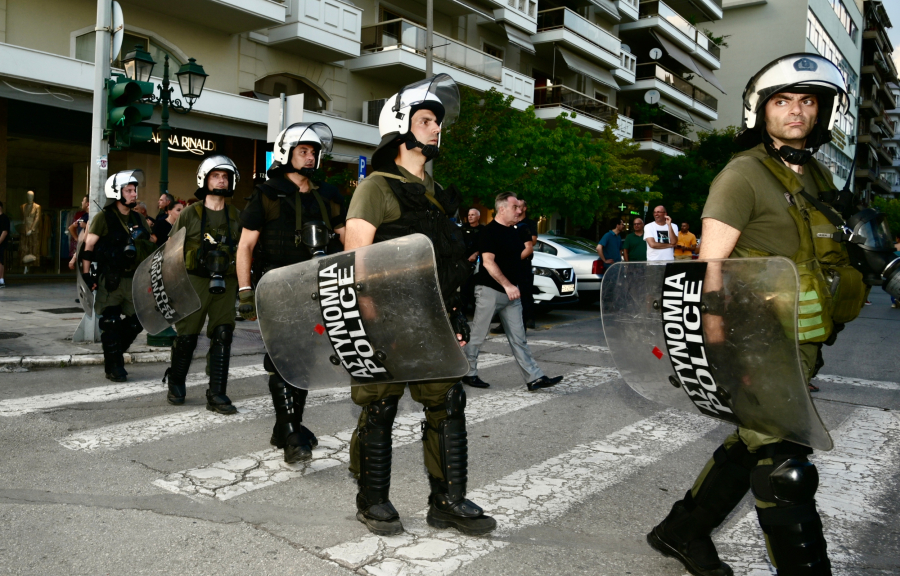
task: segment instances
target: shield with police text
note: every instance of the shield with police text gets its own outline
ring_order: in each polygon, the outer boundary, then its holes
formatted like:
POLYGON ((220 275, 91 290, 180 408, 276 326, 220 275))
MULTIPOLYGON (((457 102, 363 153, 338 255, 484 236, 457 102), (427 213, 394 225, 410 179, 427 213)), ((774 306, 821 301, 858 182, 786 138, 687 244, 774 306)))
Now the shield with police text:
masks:
POLYGON ((274 365, 285 380, 296 387, 307 389, 335 386, 459 379, 468 372, 468 364, 448 319, 438 283, 433 247, 427 236, 415 234, 272 270, 263 276, 256 289, 256 304, 262 338, 274 365))
POLYGON ((634 262, 617 263, 606 271, 601 286, 602 321, 607 343, 616 365, 627 384, 642 396, 672 407, 695 412, 757 432, 823 450, 831 450, 833 443, 809 395, 807 372, 802 360, 797 339, 799 279, 796 265, 784 257, 700 261, 634 262))
POLYGON ((183 228, 168 238, 164 244, 138 266, 133 277, 132 292, 136 313, 143 327, 151 334, 157 334, 201 308, 201 302, 191 283, 184 262, 184 244, 187 230, 183 228))
MULTIPOLYGON (((78 241, 76 249, 76 281, 80 304, 86 315, 93 318, 94 294, 83 278, 82 273, 81 255, 84 249, 84 237, 78 241)), ((91 266, 95 266, 92 262, 91 266)))

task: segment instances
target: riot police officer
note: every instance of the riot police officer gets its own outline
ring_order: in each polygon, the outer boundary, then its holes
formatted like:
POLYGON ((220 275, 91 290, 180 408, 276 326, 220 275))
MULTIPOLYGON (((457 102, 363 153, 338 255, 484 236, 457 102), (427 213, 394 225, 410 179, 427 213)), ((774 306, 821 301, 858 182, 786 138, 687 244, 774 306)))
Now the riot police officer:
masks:
MULTIPOLYGON (((831 207, 839 198, 827 169, 812 156, 818 147, 831 140, 831 131, 838 114, 846 112, 848 96, 840 69, 824 58, 810 54, 792 54, 773 61, 754 76, 745 88, 743 129, 736 139, 746 150, 736 155, 713 181, 703 215, 702 260, 762 256, 782 256, 794 260, 800 275, 800 316, 796 328, 804 376, 810 380, 821 365, 821 344, 832 344, 840 325, 857 317, 868 292, 861 273, 853 267, 839 227, 840 215, 831 207)), ((732 569, 719 559, 710 535, 750 490, 754 493, 759 523, 765 536, 770 557, 780 575, 831 575, 822 525, 814 499, 818 484, 817 468, 808 460, 812 448, 742 427, 726 438, 683 499, 675 503, 669 515, 647 535, 650 545, 664 554, 679 559, 693 575, 732 575, 732 569)), ((704 296, 710 315, 717 315, 715 278, 707 277, 704 296)), ((721 324, 708 321, 707 344, 722 342, 721 324)))
POLYGON ((124 368, 124 353, 143 329, 136 315, 132 295, 132 280, 135 269, 154 249, 145 218, 132 210, 137 204, 138 187, 143 184, 143 173, 139 170, 126 170, 109 177, 105 185, 106 206, 90 223, 81 256, 81 272, 88 289, 96 289, 95 310, 99 317, 106 378, 115 382, 126 381, 127 372, 124 368))
MULTIPOLYGON (((425 163, 438 156, 441 129, 453 123, 459 114, 459 94, 455 83, 446 73, 407 86, 387 100, 379 118, 379 129, 382 139, 372 158, 373 173, 360 183, 352 199, 348 212, 345 248, 349 250, 414 233, 426 234, 434 245, 440 288, 451 314, 451 322, 462 345, 468 338, 468 327, 456 293, 472 271, 461 232, 450 220, 457 212, 461 199, 455 187, 443 188, 425 172, 425 163)), ((466 534, 485 534, 496 528, 495 519, 485 515, 480 507, 465 498, 467 478, 467 451, 464 389, 457 380, 408 384, 412 398, 424 405, 426 419, 423 425, 424 459, 431 487, 427 523, 438 528, 455 528, 466 534)), ((397 534, 403 530, 398 513, 389 499, 391 468, 391 430, 405 383, 353 386, 351 399, 363 409, 352 438, 350 470, 358 478, 357 518, 374 533, 384 535, 397 534)))
POLYGON ((232 204, 226 204, 226 198, 232 196, 239 177, 238 169, 232 160, 222 154, 204 158, 197 171, 197 190, 194 194, 200 201, 184 209, 172 228, 170 236, 185 228, 184 260, 192 286, 200 298, 201 308, 175 323, 177 336, 172 346, 171 365, 166 371, 163 381, 168 383, 168 403, 175 405, 184 404, 186 391, 185 383, 200 331, 208 317, 207 336, 211 339, 208 360, 209 387, 206 393, 208 410, 227 415, 238 413, 226 394, 232 340, 235 323, 234 305, 237 289, 234 261, 241 230, 238 211, 232 204))
MULTIPOLYGON (((330 128, 323 123, 296 123, 283 130, 275 140, 272 168, 267 172, 268 180, 258 186, 240 218, 243 229, 237 255, 237 271, 239 284, 240 312, 245 320, 256 320, 255 291, 251 282, 251 266, 262 274, 279 267, 309 260, 312 256, 311 249, 301 242, 301 232, 305 225, 321 225, 331 232, 343 235, 346 210, 340 192, 332 185, 311 179, 321 166, 323 156, 332 150, 333 136, 330 128)), ((317 441, 313 433, 301 424, 308 391, 289 385, 277 370, 267 352, 263 364, 269 375, 269 386, 276 414, 271 443, 284 451, 284 462, 294 463, 310 459, 317 441)), ((332 239, 328 252, 340 251, 340 240, 332 239)))

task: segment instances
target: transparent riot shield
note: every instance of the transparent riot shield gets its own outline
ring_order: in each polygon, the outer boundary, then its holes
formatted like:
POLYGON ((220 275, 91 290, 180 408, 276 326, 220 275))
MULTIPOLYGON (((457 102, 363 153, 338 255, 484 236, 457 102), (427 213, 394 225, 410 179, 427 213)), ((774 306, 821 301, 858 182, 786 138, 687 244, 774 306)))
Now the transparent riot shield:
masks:
POLYGON ((751 430, 823 450, 831 450, 833 443, 812 402, 802 366, 796 331, 799 281, 796 265, 784 257, 701 261, 643 262, 617 263, 605 272, 601 288, 601 308, 604 334, 616 365, 627 384, 642 396, 668 406, 726 421, 751 430))
POLYGON ((84 245, 84 238, 80 238, 77 244, 76 251, 76 281, 78 292, 79 301, 85 313, 89 317, 93 317, 94 297, 93 293, 84 280, 82 276, 82 271, 81 256, 84 245))
POLYGON ((288 383, 303 389, 336 386, 462 378, 468 371, 468 363, 449 322, 439 289, 432 244, 425 235, 416 234, 276 269, 265 274, 256 288, 256 304, 262 338, 274 365, 288 383))
POLYGON ((136 314, 143 327, 151 334, 157 334, 200 308, 201 302, 191 283, 184 262, 184 245, 186 230, 182 229, 169 238, 160 248, 138 265, 133 277, 132 292, 136 314))

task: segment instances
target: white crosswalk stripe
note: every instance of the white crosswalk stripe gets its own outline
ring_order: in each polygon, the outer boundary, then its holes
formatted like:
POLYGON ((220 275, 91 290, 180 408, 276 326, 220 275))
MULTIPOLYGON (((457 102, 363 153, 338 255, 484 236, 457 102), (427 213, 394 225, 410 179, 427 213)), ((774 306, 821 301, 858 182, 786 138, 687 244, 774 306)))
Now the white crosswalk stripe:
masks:
MULTIPOLYGON (((45 411, 78 404, 113 401, 158 393, 167 389, 166 385, 161 382, 161 377, 144 380, 108 385, 67 392, 26 397, 0 401, 0 416, 13 417, 36 412, 45 411)), ((233 380, 264 375, 267 373, 261 365, 234 367, 229 370, 229 379, 233 380)), ((208 384, 209 377, 202 373, 193 373, 188 375, 185 383, 189 387, 208 384)))
MULTIPOLYGON (((592 352, 609 352, 609 348, 605 346, 573 343, 549 340, 536 340, 528 339, 529 346, 548 347, 560 348, 578 350, 592 352)), ((504 336, 491 336, 486 340, 496 343, 508 343, 508 339, 504 336)))
MULTIPOLYGON (((348 449, 353 427, 337 434, 319 437, 319 445, 313 452, 313 459, 295 466, 284 463, 282 450, 271 449, 233 458, 194 469, 176 472, 154 482, 154 485, 176 493, 194 497, 211 497, 220 500, 227 500, 253 491, 340 465, 349 460, 348 449)), ((564 381, 552 388, 532 394, 524 389, 500 392, 470 399, 466 411, 467 422, 472 424, 497 417, 560 397, 604 384, 618 377, 618 372, 609 368, 591 367, 567 373, 564 381)), ((393 433, 394 447, 415 443, 421 439, 421 413, 401 414, 396 418, 393 433)))
POLYGON ((900 383, 887 381, 876 381, 863 379, 859 378, 820 374, 815 377, 815 380, 826 382, 862 387, 890 390, 900 390, 900 383))
MULTIPOLYGON (((837 574, 845 573, 848 568, 860 566, 860 559, 852 552, 861 523, 882 524, 886 513, 880 509, 879 500, 890 489, 891 475, 900 460, 900 417, 894 412, 858 408, 833 434, 835 448, 828 452, 816 453, 811 459, 818 469, 820 481, 816 499, 818 509, 822 517, 829 548, 829 556, 837 574)), ((769 563, 755 511, 751 511, 714 540, 721 542, 720 556, 733 567, 735 573, 756 576, 770 576, 776 573, 769 563)))
MULTIPOLYGON (((580 502, 620 482, 663 457, 698 439, 719 424, 709 419, 668 410, 628 426, 596 442, 582 445, 530 468, 518 471, 469 494, 469 498, 497 520, 498 528, 492 536, 508 535, 527 527, 552 521, 580 502)), ((428 527, 423 518, 427 511, 420 511, 415 519, 405 522, 406 533, 392 537, 366 536, 361 539, 322 550, 320 555, 360 574, 375 576, 385 574, 423 575, 450 574, 477 559, 505 546, 505 542, 493 540, 489 537, 469 537, 454 531, 437 531, 428 527)))

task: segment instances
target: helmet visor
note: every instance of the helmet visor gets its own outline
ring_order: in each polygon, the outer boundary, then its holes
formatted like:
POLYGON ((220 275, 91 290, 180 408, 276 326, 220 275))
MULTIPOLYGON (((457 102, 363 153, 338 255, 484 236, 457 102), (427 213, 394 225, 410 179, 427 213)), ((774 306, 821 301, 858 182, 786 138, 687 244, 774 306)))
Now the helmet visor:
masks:
POLYGON ((460 98, 458 86, 454 80, 447 74, 442 74, 405 86, 399 94, 399 103, 391 105, 396 106, 395 111, 408 107, 419 105, 430 99, 437 98, 443 106, 445 112, 441 124, 442 128, 446 128, 455 123, 459 116, 460 106, 460 98))
POLYGON ((864 247, 874 251, 881 251, 894 252, 894 246, 890 229, 883 214, 879 213, 876 217, 860 223, 854 228, 854 233, 865 238, 864 247))
POLYGON ((134 184, 139 188, 143 186, 145 180, 143 171, 140 169, 135 169, 133 170, 127 170, 119 172, 115 175, 115 185, 120 191, 129 184, 134 184))
POLYGON ((278 144, 287 150, 291 149, 299 144, 307 144, 320 147, 324 153, 331 153, 334 139, 332 131, 327 125, 321 122, 307 123, 294 123, 285 130, 282 140, 278 144))
POLYGON ((781 58, 767 66, 751 79, 746 88, 744 96, 745 105, 751 110, 751 103, 755 104, 751 112, 759 112, 763 104, 773 95, 781 92, 814 94, 824 91, 837 94, 839 110, 846 111, 849 104, 844 76, 832 62, 816 54, 795 54, 781 58))

